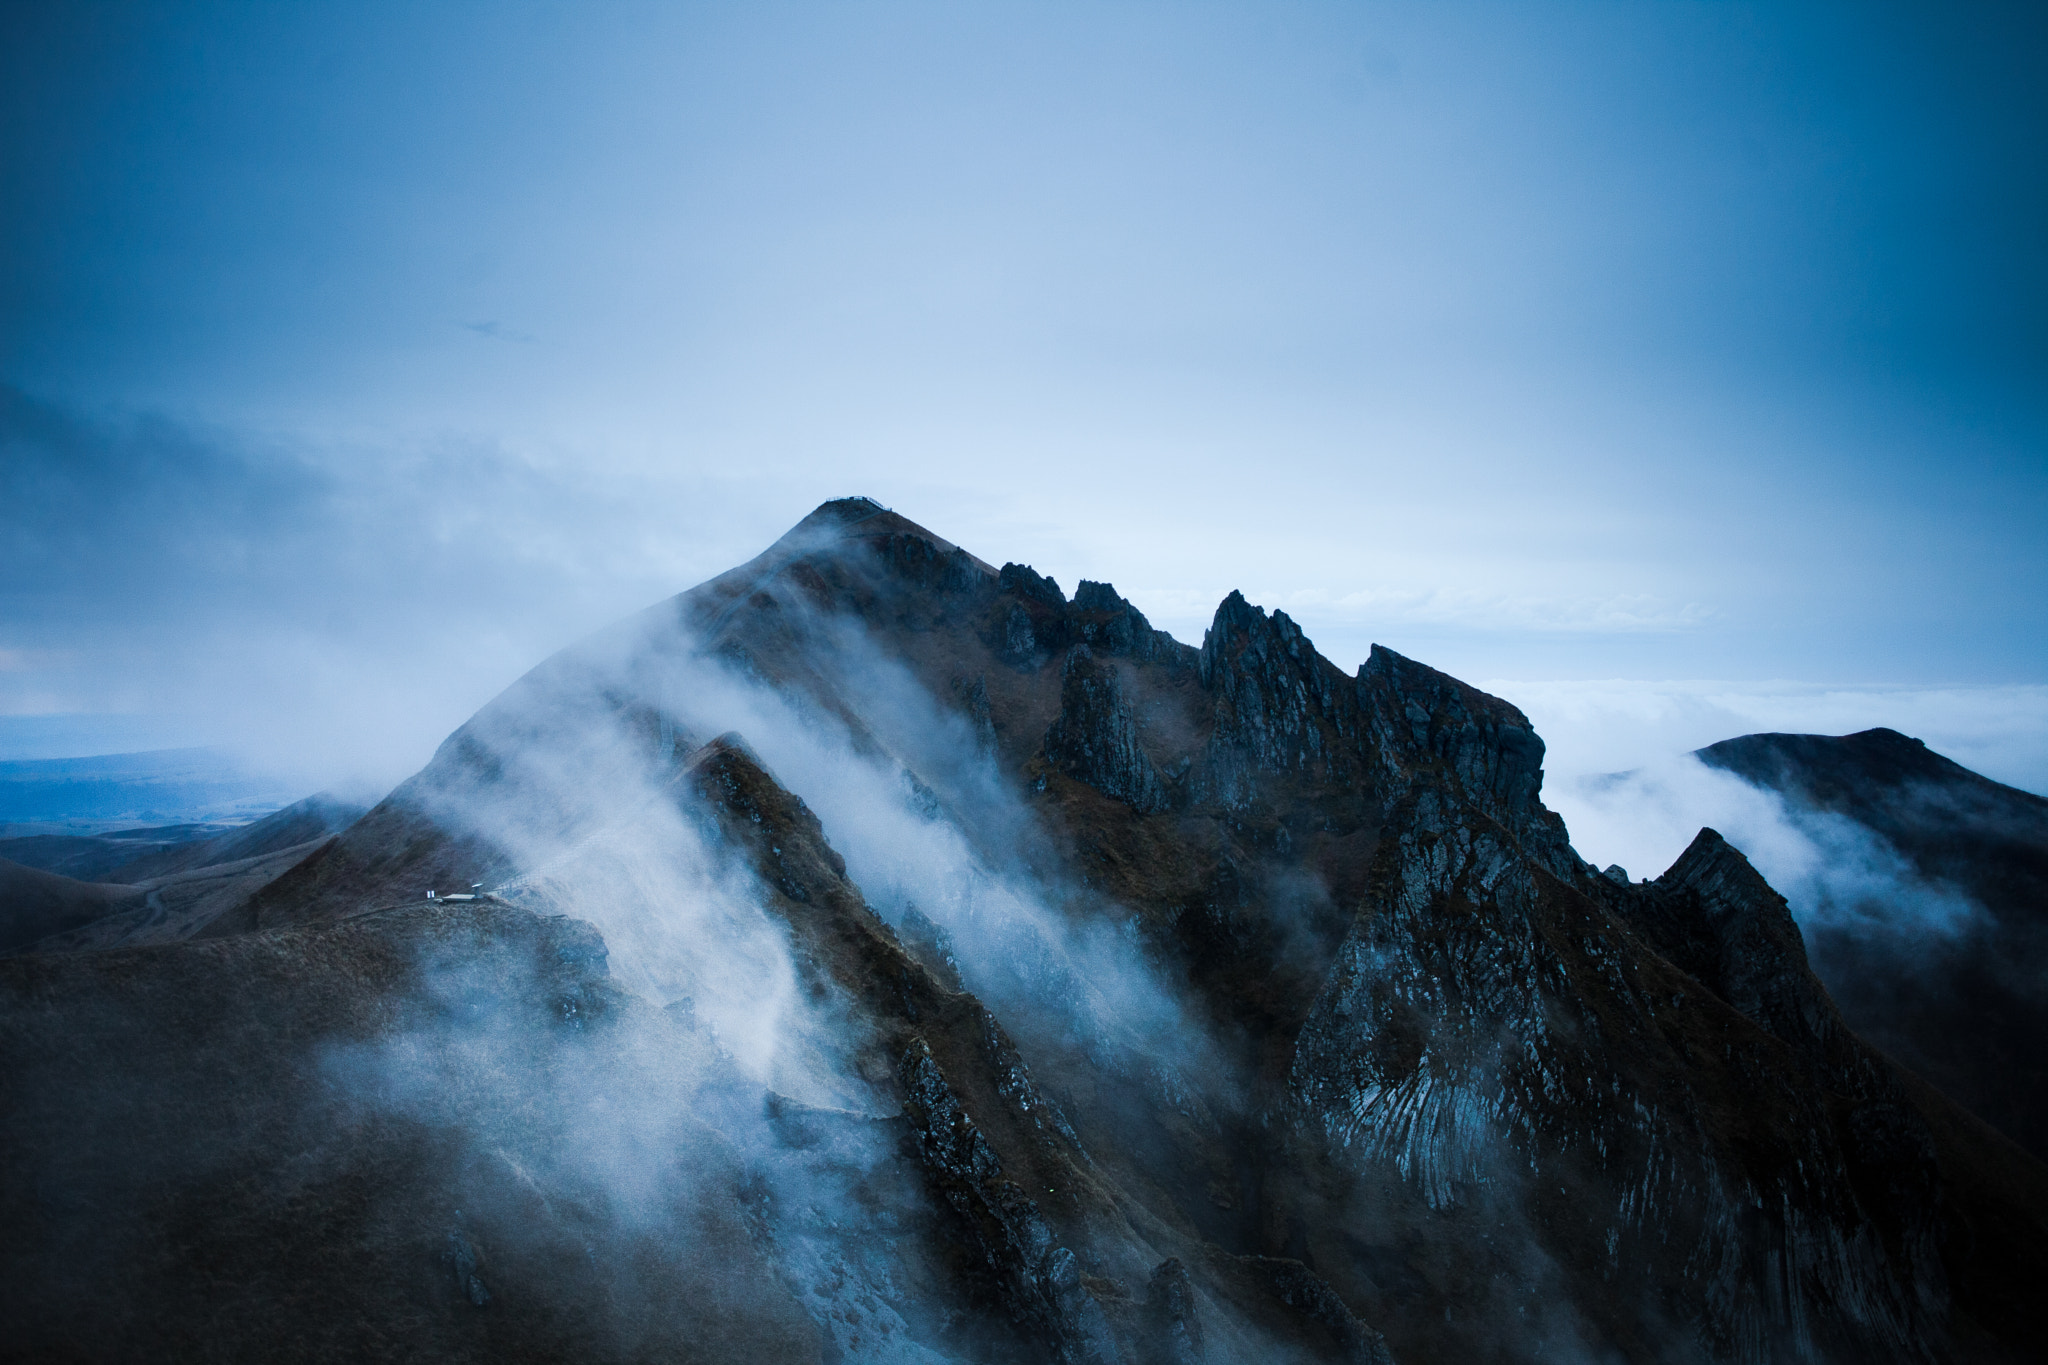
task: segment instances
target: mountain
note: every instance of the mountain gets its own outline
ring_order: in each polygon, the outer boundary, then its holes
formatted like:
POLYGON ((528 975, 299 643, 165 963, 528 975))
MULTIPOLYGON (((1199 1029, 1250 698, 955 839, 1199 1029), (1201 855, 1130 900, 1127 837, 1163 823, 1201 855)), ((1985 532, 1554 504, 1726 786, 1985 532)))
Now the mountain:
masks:
POLYGON ((78 879, 133 884, 174 873, 269 854, 340 831, 365 812, 365 808, 322 792, 242 825, 192 824, 119 830, 97 835, 42 833, 0 839, 0 858, 78 879))
POLYGON ((1699 760, 1782 796, 1797 814, 1851 821, 1910 875, 1876 881, 1856 903, 1826 907, 1806 928, 1817 969, 1855 1030, 2039 1156, 2048 1158, 2048 799, 1995 782, 1929 750, 1922 742, 1882 727, 1842 737, 1761 733, 1724 741, 1697 752, 1699 760), (1964 905, 1931 924, 1913 902, 1930 897, 1943 906, 1964 905))
POLYGON ((117 866, 108 873, 109 880, 137 883, 171 874, 259 858, 318 841, 345 829, 366 812, 366 808, 322 792, 294 803, 250 823, 194 840, 147 852, 117 866))
POLYGON ((0 1063, 9 1075, 3 1307, 24 1356, 548 1360, 1429 1361, 2014 1361, 2040 1358, 2035 1304, 2048 1260, 2048 1169, 1852 1032, 1814 971, 1785 901, 1712 830, 1654 883, 1620 885, 1582 862, 1541 795, 1543 744, 1515 707, 1379 646, 1354 674, 1323 659, 1288 617, 1228 596, 1198 649, 1156 630, 1106 583, 1063 589, 1023 564, 992 565, 864 498, 828 502, 756 560, 589 638, 514 682, 371 812, 182 943, 0 959, 0 1063))
POLYGON ((0 953, 30 950, 48 952, 177 941, 200 932, 221 916, 238 910, 266 885, 313 853, 364 812, 361 808, 320 793, 241 827, 177 826, 125 831, 103 836, 38 835, 0 841, 0 865, 0 953))
POLYGON ((72 931, 114 913, 124 911, 142 902, 146 892, 125 886, 85 882, 0 858, 0 953, 24 949, 51 935, 72 931))
POLYGON ((283 803, 275 781, 249 772, 229 756, 203 747, 81 757, 0 761, 0 823, 65 821, 187 823, 245 818, 250 811, 267 811, 283 803))
POLYGON ((6 828, 23 831, 0 839, 0 856, 18 864, 81 880, 98 880, 115 873, 142 858, 201 841, 223 832, 223 825, 206 823, 120 829, 97 834, 78 834, 61 826, 15 825, 6 828))

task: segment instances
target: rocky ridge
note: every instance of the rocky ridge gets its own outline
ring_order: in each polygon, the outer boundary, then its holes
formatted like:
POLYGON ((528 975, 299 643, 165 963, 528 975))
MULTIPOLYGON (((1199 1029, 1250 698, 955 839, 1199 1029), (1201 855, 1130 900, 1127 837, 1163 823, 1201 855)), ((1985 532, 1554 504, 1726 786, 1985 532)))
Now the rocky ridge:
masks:
MULTIPOLYGON (((2038 1166, 1860 1043, 1810 970, 1784 901, 1710 830, 1660 880, 1623 886, 1583 863, 1540 798, 1543 745, 1515 707, 1378 646, 1354 675, 1324 660, 1286 615, 1230 595, 1197 650, 1158 632, 1106 583, 1074 594, 1022 564, 994 567, 864 499, 831 502, 750 563, 543 664, 448 740, 432 764, 211 939, 164 951, 368 931, 427 884, 497 886, 514 903, 601 841, 600 829, 550 863, 534 841, 547 829, 584 828, 585 787, 548 787, 552 745, 585 772, 651 773, 786 933, 802 997, 833 1025, 849 1109, 763 1095, 773 1141, 718 1187, 745 1212, 783 1359, 877 1350, 873 1333, 935 1357, 1062 1360, 2027 1360, 2048 1193, 2038 1166), (744 740, 698 739, 731 685, 843 733, 863 771, 895 773, 898 841, 938 830, 972 851, 959 887, 909 896, 848 802, 844 856, 800 796, 744 740), (828 1167, 870 1195, 855 1235, 797 1216, 797 1191, 828 1167), (1158 1028, 1075 1002, 1094 988, 1173 1004, 1158 1028), (1017 933, 1041 907, 1050 948, 1017 933)), ((578 1039, 605 1039, 605 1018, 677 1017, 678 1056, 708 1036, 680 1006, 651 1013, 604 986, 578 1039)))

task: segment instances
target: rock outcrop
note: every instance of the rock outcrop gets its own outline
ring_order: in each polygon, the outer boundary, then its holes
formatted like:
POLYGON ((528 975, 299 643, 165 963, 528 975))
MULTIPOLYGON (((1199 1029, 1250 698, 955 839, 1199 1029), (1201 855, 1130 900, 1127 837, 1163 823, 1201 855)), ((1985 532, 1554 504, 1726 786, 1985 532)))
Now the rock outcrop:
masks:
POLYGON ((1112 662, 1097 660, 1089 644, 1078 644, 1069 649, 1062 670, 1061 711, 1044 740, 1044 755, 1067 775, 1125 803, 1141 814, 1160 812, 1169 806, 1168 790, 1140 744, 1138 724, 1123 690, 1120 673, 1112 662))

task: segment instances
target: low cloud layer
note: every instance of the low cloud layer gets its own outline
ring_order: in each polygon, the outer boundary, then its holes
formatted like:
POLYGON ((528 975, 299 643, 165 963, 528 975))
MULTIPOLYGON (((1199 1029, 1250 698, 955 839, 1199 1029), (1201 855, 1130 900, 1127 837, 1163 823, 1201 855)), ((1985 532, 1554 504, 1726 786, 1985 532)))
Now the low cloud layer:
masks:
POLYGON ((2048 685, 1831 685, 1790 682, 1692 681, 1529 681, 1495 678, 1473 681, 1521 707, 1546 742, 1547 793, 1559 793, 1559 781, 1659 764, 1695 749, 1742 734, 1772 732, 1839 735, 1885 726, 1923 740, 1934 750, 1995 780, 2048 795, 2048 685))
POLYGON ((1826 687, 1791 684, 1489 681, 1485 686, 1522 706, 1547 742, 1545 802, 1565 817, 1575 849, 1598 866, 1620 863, 1636 878, 1659 876, 1703 827, 1712 827, 1743 851, 1789 903, 1809 932, 1826 928, 1857 938, 1959 937, 1982 917, 1984 911, 1961 889, 1925 878, 1882 837, 1844 815, 1808 809, 1691 757, 1691 751, 1740 734, 1771 732, 1841 735, 1882 726, 1921 738, 1933 751, 2023 791, 2048 792, 2048 687, 1826 687))

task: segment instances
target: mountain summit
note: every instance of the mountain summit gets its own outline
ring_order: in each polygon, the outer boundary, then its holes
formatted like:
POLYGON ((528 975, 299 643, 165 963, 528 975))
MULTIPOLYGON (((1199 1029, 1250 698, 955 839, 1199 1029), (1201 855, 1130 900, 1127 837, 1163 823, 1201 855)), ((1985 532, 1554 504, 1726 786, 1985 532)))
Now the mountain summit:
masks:
POLYGON ((2048 1258, 2048 1171, 1857 1037, 1815 975, 1785 901, 1711 829, 1656 882, 1623 884, 1586 865, 1541 797, 1543 744, 1516 707, 1384 648, 1350 674, 1321 657, 1293 620, 1230 594, 1197 648, 1157 630, 1107 582, 1063 587, 1025 564, 992 565, 867 499, 825 503, 760 557, 546 660, 478 713, 386 800, 188 943, 0 961, 10 1154, 6 1308, 31 1353, 122 1359, 149 1349, 226 1358, 1148 1361, 1996 1361, 2038 1358, 2034 1303, 2048 1258))

